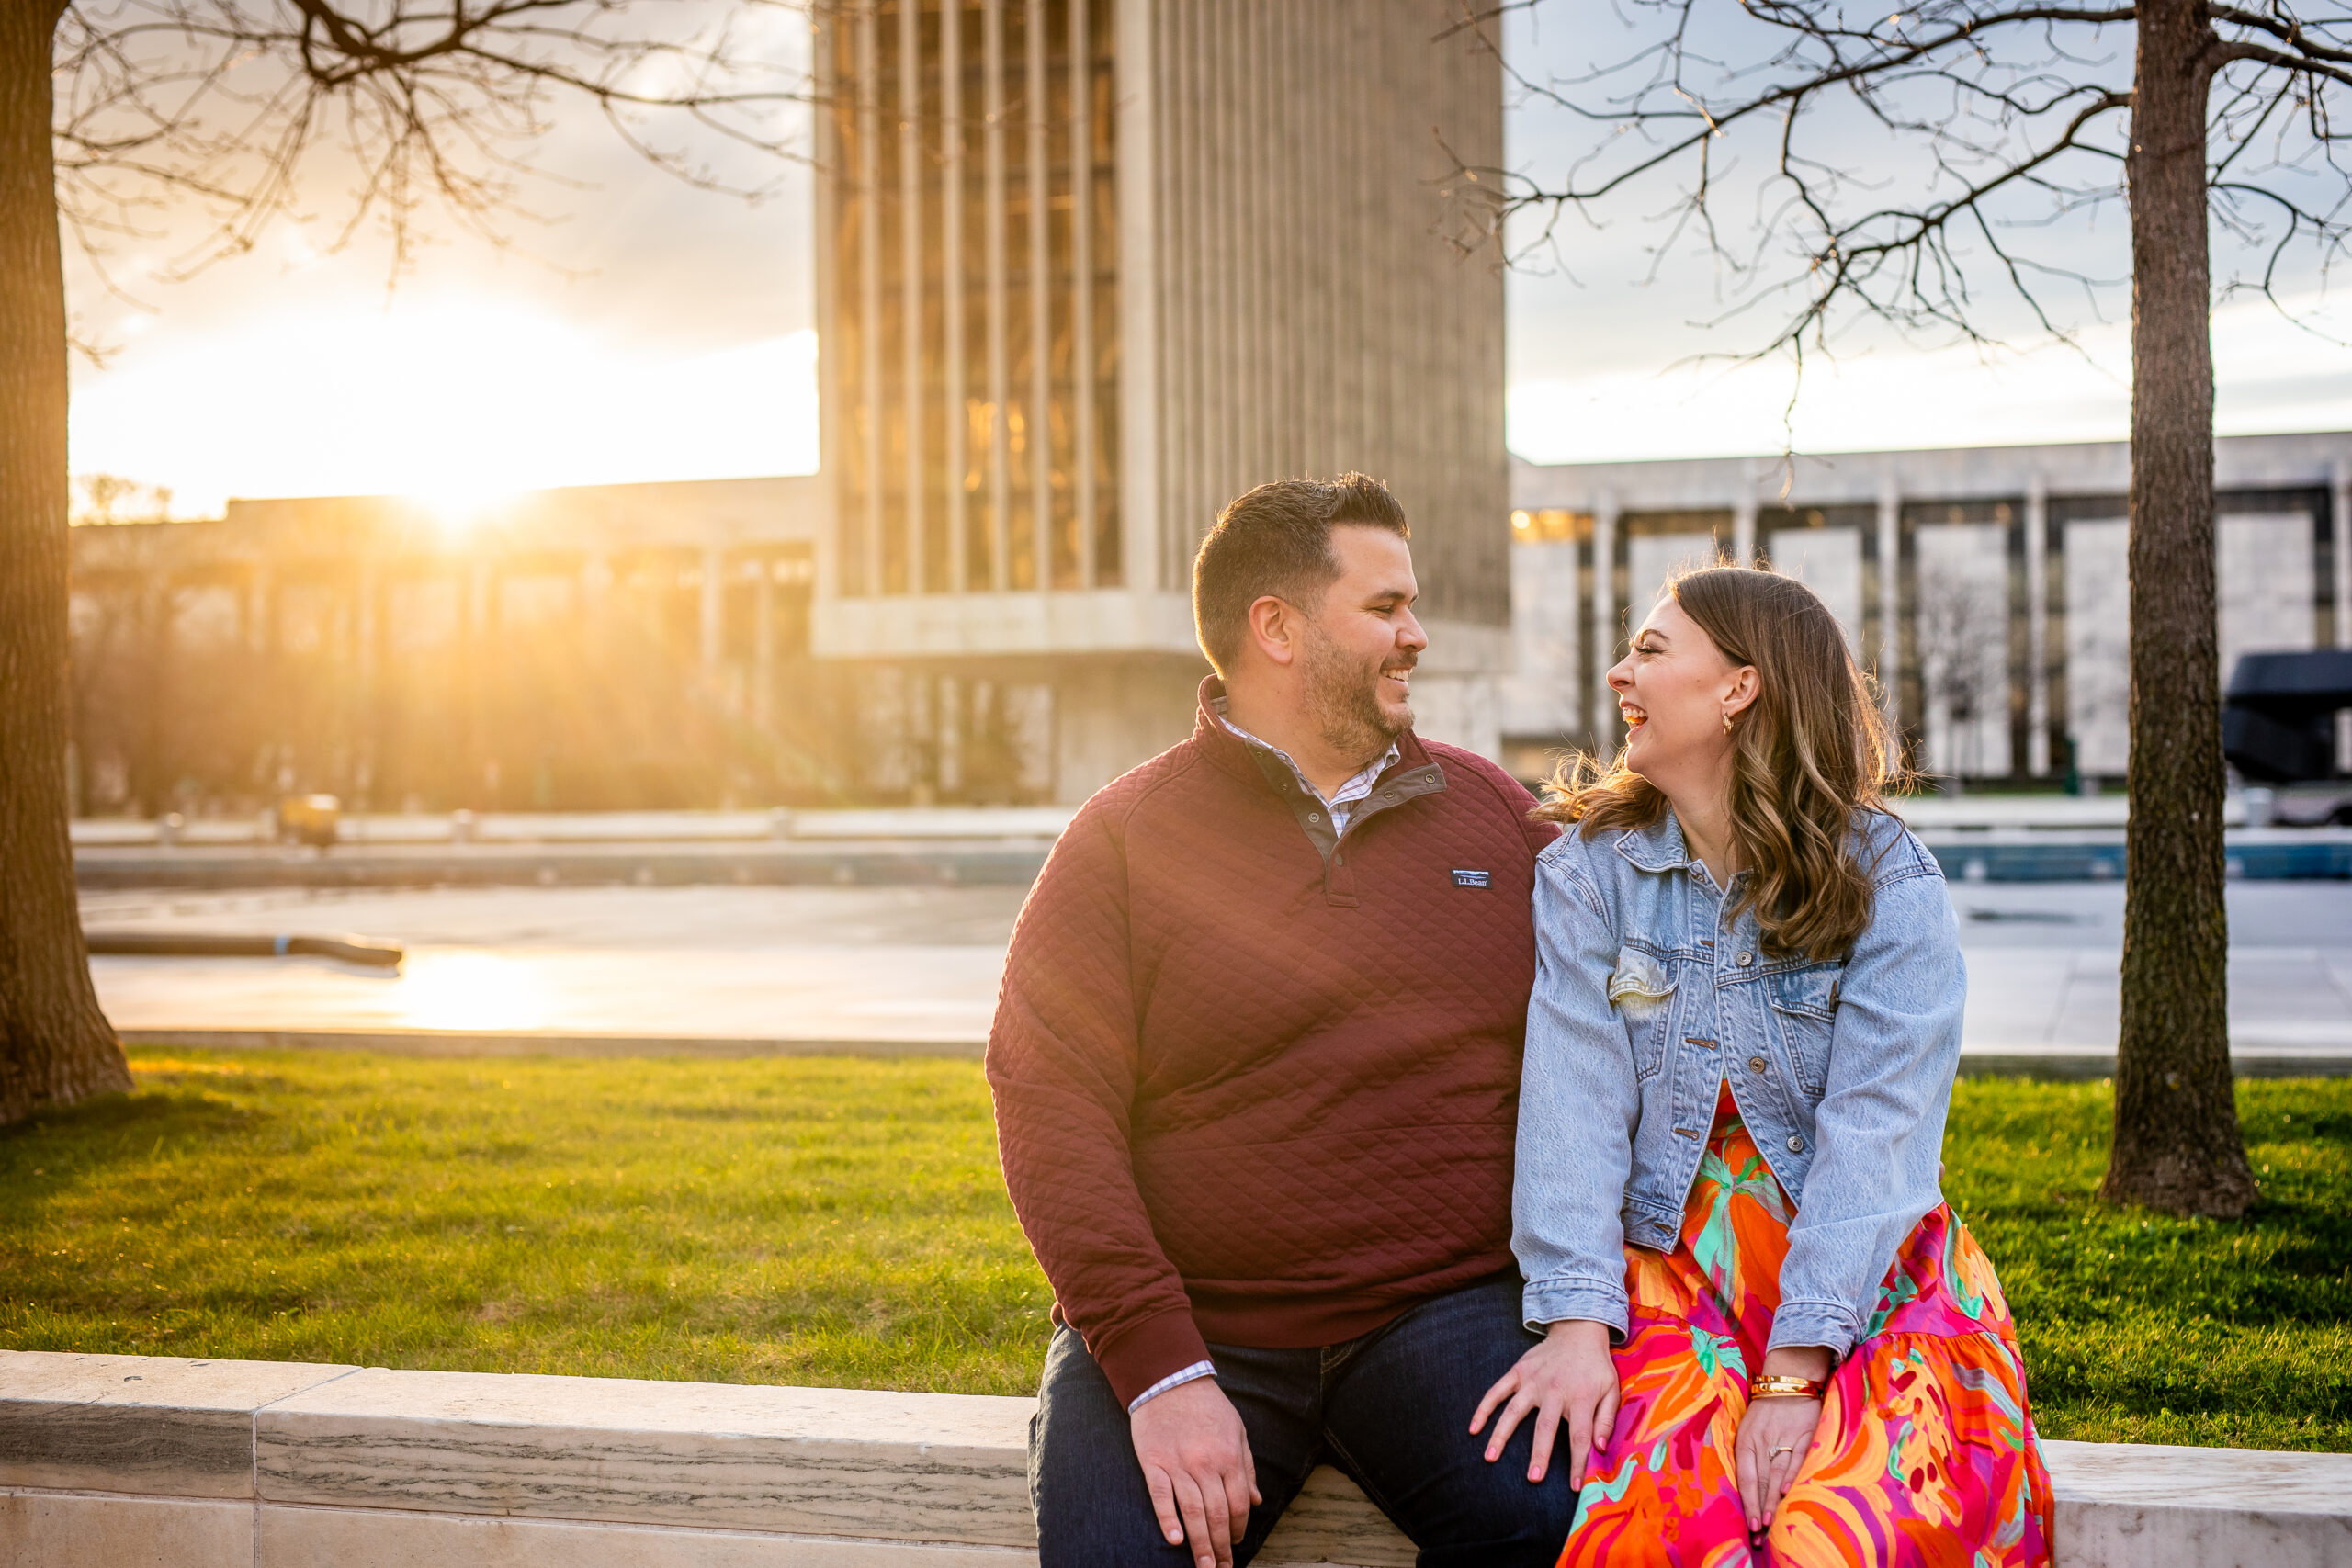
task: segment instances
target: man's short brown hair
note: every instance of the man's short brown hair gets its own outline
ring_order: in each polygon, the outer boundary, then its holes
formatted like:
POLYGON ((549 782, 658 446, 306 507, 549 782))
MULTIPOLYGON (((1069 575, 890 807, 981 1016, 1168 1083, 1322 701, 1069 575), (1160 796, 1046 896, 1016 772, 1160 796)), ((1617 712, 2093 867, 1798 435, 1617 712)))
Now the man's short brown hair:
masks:
POLYGON ((1201 546, 1193 569, 1193 600, 1197 640, 1219 676, 1227 674, 1244 641, 1250 605, 1271 594, 1311 611, 1341 570, 1330 540, 1331 528, 1341 525, 1377 526, 1409 540, 1410 528, 1401 505, 1384 483, 1351 471, 1331 481, 1284 479, 1259 485, 1227 505, 1201 546))

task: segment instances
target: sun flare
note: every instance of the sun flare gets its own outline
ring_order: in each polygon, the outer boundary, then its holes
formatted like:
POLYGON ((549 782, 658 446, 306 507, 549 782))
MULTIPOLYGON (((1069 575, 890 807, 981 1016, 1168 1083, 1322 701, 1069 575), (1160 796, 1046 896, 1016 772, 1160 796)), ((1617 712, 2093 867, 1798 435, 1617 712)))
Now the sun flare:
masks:
POLYGON ((445 533, 459 536, 501 514, 514 504, 519 492, 511 488, 481 483, 469 485, 453 482, 435 488, 409 492, 407 499, 433 518, 445 533))
POLYGON ((153 477, 173 485, 185 513, 211 512, 228 496, 407 495, 453 533, 477 526, 518 493, 548 486, 801 473, 816 468, 815 335, 806 330, 723 350, 673 357, 578 321, 507 300, 447 297, 394 306, 348 299, 240 324, 235 333, 175 338, 167 352, 126 351, 110 369, 85 374, 72 404, 74 470, 153 477))
POLYGON ((400 980, 399 1021, 407 1027, 443 1030, 530 1029, 545 1024, 549 1002, 542 976, 529 965, 495 953, 458 952, 413 954, 400 980))

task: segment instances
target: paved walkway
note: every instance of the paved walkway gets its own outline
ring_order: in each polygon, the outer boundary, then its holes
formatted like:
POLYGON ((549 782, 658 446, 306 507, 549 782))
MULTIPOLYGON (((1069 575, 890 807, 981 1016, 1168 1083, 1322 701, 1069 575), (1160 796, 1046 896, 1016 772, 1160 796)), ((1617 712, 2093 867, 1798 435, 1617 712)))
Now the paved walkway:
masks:
MULTIPOLYGON (((345 815, 339 819, 339 841, 345 846, 441 844, 743 842, 769 840, 934 840, 1056 838, 1076 811, 1070 807, 939 807, 921 808, 719 811, 617 811, 612 812, 345 815)), ((184 846, 266 846, 277 842, 273 818, 265 813, 252 818, 196 818, 166 834, 155 818, 84 818, 71 825, 77 849, 156 845, 166 839, 184 846)))
POLYGON ((411 955, 396 976, 322 961, 99 957, 92 963, 108 1014, 122 1030, 339 1031, 520 1031, 551 1034, 966 1043, 985 1038, 1021 887, 683 888, 360 890, 345 896, 293 890, 168 895, 85 893, 85 923, 92 929, 367 934, 403 942, 411 955))
MULTIPOLYGON (((1068 825, 1073 807, 937 807, 901 808, 573 812, 494 812, 458 814, 352 814, 342 817, 342 839, 352 845, 448 843, 460 835, 471 842, 697 841, 799 839, 1052 837, 1068 825)), ((1901 796, 1893 804, 1915 829, 2081 829, 2122 828, 2128 817, 2129 799, 2119 794, 2085 797, 2052 794, 1901 796)), ((187 819, 175 829, 176 841, 189 846, 274 842, 275 826, 266 813, 250 817, 187 819)), ((73 823, 74 841, 83 847, 155 845, 162 835, 153 818, 89 818, 73 823)), ((2224 807, 2225 823, 2240 827, 2246 818, 2243 796, 2232 795, 2224 807)))
MULTIPOLYGON (((466 1044, 451 1034, 520 1034, 560 1049, 650 1040, 730 1052, 820 1044, 973 1051, 986 1034, 1019 887, 763 887, 85 892, 84 919, 92 929, 365 934, 405 942, 411 956, 398 976, 306 959, 96 958, 93 966, 110 1017, 135 1039, 199 1031, 268 1036, 413 1036, 417 1046, 466 1044)), ((1964 1039, 1971 1055, 2084 1066, 2113 1047, 2117 1027, 2122 888, 2109 884, 1962 884, 1953 890, 1973 983, 1964 1039)), ((2242 1055, 2352 1071, 2352 883, 2239 883, 2231 888, 2233 1045, 2242 1055)))
MULTIPOLYGON (((1952 889, 1972 980, 1964 1041, 1975 1048, 2113 1048, 2119 1028, 2123 888, 2110 884, 1961 884, 1952 889)), ((2232 885, 2231 1012, 2233 1049, 2278 1053, 2321 1050, 2352 1056, 2352 884, 2341 882, 2267 882, 2232 885)))

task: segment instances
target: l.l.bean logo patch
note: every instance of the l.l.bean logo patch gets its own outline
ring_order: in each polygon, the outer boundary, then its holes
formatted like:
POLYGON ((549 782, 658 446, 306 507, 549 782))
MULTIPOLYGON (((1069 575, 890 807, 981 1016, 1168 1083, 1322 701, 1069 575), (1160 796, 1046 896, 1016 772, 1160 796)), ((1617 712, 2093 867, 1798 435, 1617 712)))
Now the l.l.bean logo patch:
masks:
POLYGON ((1490 887, 1491 874, 1487 870, 1471 869, 1453 869, 1452 874, 1453 883, 1457 887, 1486 888, 1490 887))

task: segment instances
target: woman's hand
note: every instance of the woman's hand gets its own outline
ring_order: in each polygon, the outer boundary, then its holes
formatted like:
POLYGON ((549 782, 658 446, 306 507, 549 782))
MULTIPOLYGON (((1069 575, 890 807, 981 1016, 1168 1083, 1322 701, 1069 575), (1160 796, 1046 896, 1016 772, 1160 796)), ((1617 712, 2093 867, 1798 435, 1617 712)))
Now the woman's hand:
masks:
POLYGON ((1565 1420, 1569 1433, 1569 1486, 1581 1487, 1590 1452, 1611 1436, 1619 1403, 1619 1388, 1606 1324, 1566 1319, 1549 1325, 1546 1337, 1528 1351, 1482 1398, 1468 1429, 1476 1436, 1494 1414, 1497 1421, 1484 1458, 1495 1462, 1520 1421, 1532 1413, 1535 1416, 1529 1482, 1541 1482, 1548 1469, 1558 1427, 1565 1420))
MULTIPOLYGON (((1787 1395, 1767 1395, 1750 1400, 1735 1439, 1736 1479, 1751 1536, 1767 1529, 1811 1446, 1822 1410, 1822 1400, 1787 1395)), ((1789 1348, 1770 1351, 1763 1361, 1765 1375, 1786 1375, 1826 1381, 1832 1367, 1828 1350, 1818 1348, 1789 1348)))

